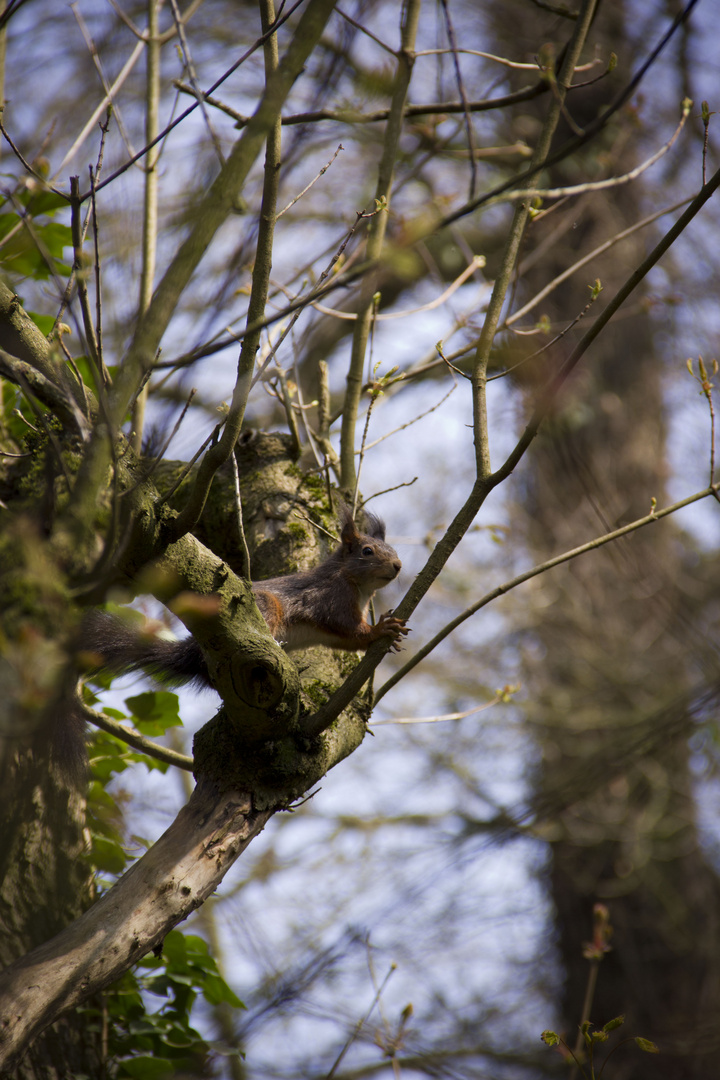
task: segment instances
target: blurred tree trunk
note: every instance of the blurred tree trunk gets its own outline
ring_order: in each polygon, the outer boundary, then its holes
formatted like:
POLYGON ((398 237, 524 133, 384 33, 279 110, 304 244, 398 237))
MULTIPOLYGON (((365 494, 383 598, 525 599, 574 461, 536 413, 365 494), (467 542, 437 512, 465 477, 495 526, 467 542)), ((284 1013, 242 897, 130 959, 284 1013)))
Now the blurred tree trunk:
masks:
MULTIPOLYGON (((720 1007, 718 902, 720 886, 699 845, 687 744, 691 722, 677 702, 688 687, 687 657, 696 651, 683 617, 681 549, 671 527, 658 526, 584 558, 540 580, 528 609, 527 688, 532 701, 527 715, 541 758, 535 777, 539 829, 551 843, 550 885, 556 911, 558 941, 566 976, 561 1012, 568 1043, 574 1044, 589 972, 581 944, 591 938, 593 902, 606 903, 613 927, 612 951, 602 963, 589 1017, 599 1026, 620 1013, 628 1015, 623 1034, 654 1039, 664 1051, 660 1057, 642 1055, 631 1046, 613 1057, 614 1078, 708 1077, 718 1040, 711 1032, 720 1007)), ((667 457, 662 374, 647 306, 639 298, 592 347, 529 457, 524 506, 527 541, 537 562, 649 512, 652 498, 663 504, 667 457)), ((545 251, 521 279, 521 295, 526 299, 577 258, 642 216, 631 184, 577 199, 533 225, 526 240, 528 255, 545 242, 545 251)), ((647 233, 639 233, 580 272, 529 317, 549 316, 555 333, 580 313, 589 300, 588 286, 598 276, 609 298, 649 248, 647 233)), ((621 174, 638 163, 632 116, 625 113, 585 154, 586 178, 621 174)), ((623 82, 633 65, 630 51, 622 58, 631 18, 630 5, 603 5, 594 29, 609 51, 620 53, 623 82)), ((610 79, 568 97, 570 114, 582 128, 616 92, 610 79)), ((530 396, 571 348, 566 337, 554 350, 519 370, 530 396)), ((550 184, 582 182, 575 159, 571 176, 559 165, 550 176, 550 184)), ((515 58, 506 37, 510 22, 498 16, 499 47, 515 58)))
MULTIPOLYGON (((85 797, 49 762, 46 749, 50 740, 39 738, 6 754, 1 774, 3 799, 0 821, 2 840, 0 847, 0 964, 3 968, 52 937, 86 910, 94 896, 94 881, 85 838, 85 797)), ((101 1031, 79 1013, 71 1013, 43 1032, 33 1043, 19 1067, 11 1072, 13 1080, 54 1080, 69 1076, 105 1076, 101 1031)), ((5 750, 20 741, 4 740, 5 750)))

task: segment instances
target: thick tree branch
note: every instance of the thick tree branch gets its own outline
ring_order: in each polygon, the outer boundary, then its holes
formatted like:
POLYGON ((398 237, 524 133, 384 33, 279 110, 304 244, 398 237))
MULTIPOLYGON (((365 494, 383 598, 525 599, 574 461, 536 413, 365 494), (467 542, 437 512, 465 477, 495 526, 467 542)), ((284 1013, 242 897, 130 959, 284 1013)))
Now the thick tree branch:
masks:
POLYGON ((54 412, 68 430, 75 432, 83 437, 87 434, 88 426, 86 420, 74 399, 66 394, 63 388, 32 364, 21 360, 0 348, 0 375, 25 390, 29 390, 41 402, 54 412))
POLYGON ((83 415, 87 415, 86 392, 65 363, 56 360, 53 347, 24 310, 18 298, 4 282, 0 280, 0 347, 10 356, 28 364, 38 372, 48 384, 53 384, 66 402, 73 401, 83 415))
POLYGON ((211 895, 240 854, 263 829, 273 810, 254 811, 250 795, 235 790, 220 794, 211 782, 200 780, 190 800, 163 836, 96 904, 53 939, 4 970, 0 980, 0 1068, 9 1074, 30 1042, 56 1018, 119 978, 128 968, 161 943, 166 934, 211 895))

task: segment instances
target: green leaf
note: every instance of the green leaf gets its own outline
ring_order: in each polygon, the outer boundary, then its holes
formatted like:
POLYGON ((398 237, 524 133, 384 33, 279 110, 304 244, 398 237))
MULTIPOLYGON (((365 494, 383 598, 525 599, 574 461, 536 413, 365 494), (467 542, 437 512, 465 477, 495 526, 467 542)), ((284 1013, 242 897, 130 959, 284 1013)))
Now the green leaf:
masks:
POLYGON ((605 1024, 602 1029, 603 1032, 610 1032, 622 1026, 625 1021, 625 1015, 620 1015, 617 1017, 612 1019, 605 1024))
POLYGON ((143 735, 161 735, 170 727, 183 725, 179 713, 179 704, 177 695, 168 691, 155 690, 147 692, 125 699, 125 704, 131 712, 134 724, 143 735))
POLYGON ((541 1039, 547 1046, 555 1046, 559 1044, 560 1038, 558 1034, 550 1030, 542 1031, 541 1039))
POLYGON ((69 204, 67 198, 50 190, 42 190, 32 193, 27 202, 27 209, 36 217, 42 214, 52 215, 58 209, 67 208, 69 204))
POLYGON ((50 254, 61 260, 64 249, 68 247, 72 248, 72 233, 70 227, 56 222, 51 222, 46 225, 38 226, 36 224, 35 228, 42 242, 50 254))
POLYGON ((27 313, 35 324, 46 337, 50 332, 55 322, 55 317, 28 311, 27 313))
POLYGON ((20 219, 18 215, 13 213, 5 213, 0 215, 0 239, 4 238, 18 223, 20 219))
POLYGON ((219 974, 208 974, 205 979, 201 988, 203 996, 208 1003, 212 1005, 216 1005, 220 1003, 226 1003, 232 1007, 244 1009, 246 1007, 242 1001, 219 974))
POLYGON ((120 844, 100 836, 93 835, 92 858, 98 869, 107 873, 120 874, 125 868, 127 860, 124 850, 120 844))

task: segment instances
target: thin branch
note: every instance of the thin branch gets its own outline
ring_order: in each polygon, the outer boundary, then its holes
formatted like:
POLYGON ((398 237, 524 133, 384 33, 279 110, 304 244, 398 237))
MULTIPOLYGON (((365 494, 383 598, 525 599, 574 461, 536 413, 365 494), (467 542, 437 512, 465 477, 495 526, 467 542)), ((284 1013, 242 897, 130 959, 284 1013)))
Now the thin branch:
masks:
POLYGON ((510 316, 506 318, 502 324, 501 329, 508 328, 525 316, 565 281, 575 274, 580 269, 623 240, 662 217, 679 209, 690 201, 689 197, 652 214, 617 234, 594 249, 588 254, 573 264, 550 282, 524 305, 510 316))
MULTIPOLYGON (((398 312, 380 313, 375 315, 375 321, 386 321, 408 317, 435 309, 445 303, 449 297, 479 269, 485 266, 485 257, 476 255, 465 269, 442 294, 426 304, 419 307, 398 312)), ((360 317, 358 313, 341 311, 341 310, 327 307, 317 302, 313 302, 313 307, 323 314, 347 321, 355 321, 360 317)))
POLYGON ((67 194, 57 189, 40 174, 33 167, 25 158, 10 136, 0 118, 0 132, 22 165, 26 173, 36 179, 41 185, 44 190, 46 188, 55 194, 69 201, 67 194))
MULTIPOLYGON (((592 288, 591 298, 581 311, 558 333, 539 348, 504 370, 488 377, 487 382, 507 377, 511 373, 547 351, 559 342, 587 313, 600 295, 601 288, 599 279, 592 288)), ((536 333, 535 329, 524 333, 536 333)), ((523 332, 518 330, 514 332, 519 334, 523 332)))
POLYGON ((122 114, 117 102, 113 100, 113 94, 110 88, 98 50, 82 15, 79 9, 79 3, 70 3, 70 8, 74 16, 91 57, 105 95, 104 102, 112 105, 119 131, 128 153, 132 156, 134 152, 122 118, 122 114))
POLYGON ((440 408, 449 397, 457 388, 457 381, 453 379, 453 384, 449 390, 442 396, 440 400, 423 412, 369 443, 363 448, 367 451, 401 431, 413 425, 440 408))
POLYGON ((527 188, 506 193, 494 200, 490 200, 490 206, 496 202, 513 201, 526 198, 560 198, 584 194, 621 186, 634 180, 662 158, 672 147, 684 127, 691 108, 691 102, 687 99, 683 102, 681 118, 671 138, 657 151, 643 162, 625 174, 597 181, 590 181, 580 184, 555 188, 527 188))
POLYGON ((82 702, 78 702, 78 706, 85 720, 143 753, 167 764, 172 765, 192 773, 194 766, 192 758, 171 749, 162 746, 148 739, 135 729, 126 726, 100 712, 92 709, 82 702))
POLYGON ((281 217, 297 203, 326 172, 334 162, 338 156, 340 152, 344 150, 344 146, 340 144, 330 160, 296 197, 291 200, 282 210, 277 213, 276 220, 281 217))
POLYGON ((330 1080, 335 1076, 336 1072, 347 1052, 359 1036, 364 1026, 378 1003, 391 976, 396 969, 396 964, 391 964, 383 981, 377 989, 374 997, 369 1007, 366 1012, 357 1022, 353 1030, 339 1053, 325 1079, 330 1080))
POLYGON ((397 57, 397 52, 388 45, 379 37, 374 34, 368 29, 345 12, 337 7, 337 13, 350 24, 373 41, 392 56, 397 57))
MULTIPOLYGON (((699 0, 687 0, 685 7, 680 11, 658 43, 628 83, 598 117, 584 129, 583 134, 574 136, 544 161, 542 168, 548 168, 566 159, 591 140, 604 128, 610 119, 632 96, 644 77, 682 24, 687 19, 699 0)), ((444 227, 453 223, 506 192, 534 177, 540 170, 539 166, 531 164, 525 170, 447 215, 436 226, 444 227)))
MULTIPOLYGON (((386 122, 391 112, 387 109, 379 109, 370 113, 349 107, 340 109, 323 109, 283 116, 281 122, 283 126, 304 125, 329 121, 350 124, 366 124, 386 122)), ((467 102, 467 108, 470 113, 500 110, 535 99, 548 91, 548 85, 544 80, 513 93, 495 98, 467 102)), ((463 102, 444 102, 440 101, 417 105, 406 104, 402 113, 405 119, 429 115, 445 116, 465 113, 463 102)), ((208 91, 202 95, 206 103, 223 112, 234 120, 238 129, 243 127, 251 120, 247 115, 240 113, 215 97, 208 91)), ((184 94, 195 96, 192 87, 175 79, 173 85, 184 94)), ((537 70, 537 65, 532 65, 533 69, 537 70)))
MULTIPOLYGON (((91 195, 91 204, 93 228, 95 286, 96 298, 96 324, 98 369, 109 377, 104 361, 103 346, 102 296, 101 263, 99 245, 99 229, 97 217, 97 206, 95 190, 95 173, 91 164, 89 168, 91 195)), ((104 137, 107 131, 107 124, 103 133, 103 146, 104 144, 104 137)))
POLYGON ((102 392, 101 387, 107 388, 110 384, 109 373, 101 366, 96 335, 91 314, 82 246, 81 205, 79 195, 79 177, 74 175, 71 179, 71 227, 73 247, 73 269, 76 281, 89 357, 95 376, 98 395, 102 392))
MULTIPOLYGON (((522 70, 537 72, 538 66, 537 62, 520 62, 512 61, 504 57, 478 50, 466 48, 456 48, 457 54, 476 56, 493 61, 514 70, 522 70)), ((418 50, 415 54, 417 58, 434 55, 445 55, 454 50, 444 48, 433 48, 435 49, 418 50)), ((576 66, 575 73, 588 71, 602 62, 597 56, 590 62, 576 66)), ((577 89, 576 85, 570 89, 577 89)))
POLYGON ((499 691, 491 701, 473 707, 467 710, 439 715, 419 717, 409 716, 392 718, 381 720, 369 720, 369 726, 373 727, 392 725, 409 725, 447 722, 466 718, 488 709, 506 700, 510 687, 503 691, 499 691))
MULTIPOLYGON (((381 256, 387 222, 395 163, 403 121, 403 115, 414 62, 413 52, 420 12, 420 0, 408 0, 403 12, 403 22, 389 118, 385 132, 375 194, 375 206, 382 211, 372 218, 368 230, 366 256, 373 263, 381 256)), ((347 376, 340 449, 341 487, 348 492, 356 487, 355 454, 355 435, 359 403, 362 390, 362 376, 368 337, 373 310, 373 287, 371 282, 365 282, 353 335, 349 368, 347 376)))
POLYGON ((184 26, 178 6, 177 0, 170 0, 174 19, 177 30, 183 57, 192 88, 199 105, 203 118, 221 166, 225 164, 225 159, 218 135, 214 129, 203 99, 203 95, 198 83, 196 69, 190 51, 184 26))
POLYGON ((452 54, 458 90, 463 106, 463 112, 468 144, 470 167, 470 183, 468 197, 469 201, 474 198, 477 181, 477 166, 475 156, 475 142, 474 133, 470 116, 469 102, 466 94, 458 57, 457 43, 447 0, 441 0, 448 40, 452 54))
POLYGON ((501 467, 489 480, 493 488, 513 471, 534 438, 550 406, 572 371, 592 343, 629 296, 689 224, 720 185, 720 168, 718 170, 692 201, 686 210, 640 265, 615 294, 605 309, 598 317, 571 354, 550 381, 535 408, 532 416, 514 449, 501 467))
POLYGON ((375 704, 402 678, 441 643, 455 629, 478 611, 523 583, 543 573, 671 515, 686 507, 714 495, 715 487, 709 487, 661 510, 653 508, 649 514, 620 528, 607 533, 573 549, 543 562, 498 586, 447 624, 408 661, 384 683, 375 696, 375 704))
POLYGON ((238 535, 238 546, 241 558, 241 575, 246 581, 251 581, 251 563, 249 550, 246 539, 243 521, 241 492, 237 459, 237 448, 235 448, 230 458, 232 469, 235 497, 236 524, 238 535))

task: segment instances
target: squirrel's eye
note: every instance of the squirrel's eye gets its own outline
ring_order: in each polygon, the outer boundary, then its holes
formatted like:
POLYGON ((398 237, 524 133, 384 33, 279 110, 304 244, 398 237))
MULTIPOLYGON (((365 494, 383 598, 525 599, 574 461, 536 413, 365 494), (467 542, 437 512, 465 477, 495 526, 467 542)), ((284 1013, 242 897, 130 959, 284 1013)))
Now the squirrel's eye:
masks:
POLYGON ((374 554, 374 550, 373 548, 369 546, 365 546, 362 551, 363 556, 370 556, 374 554))

